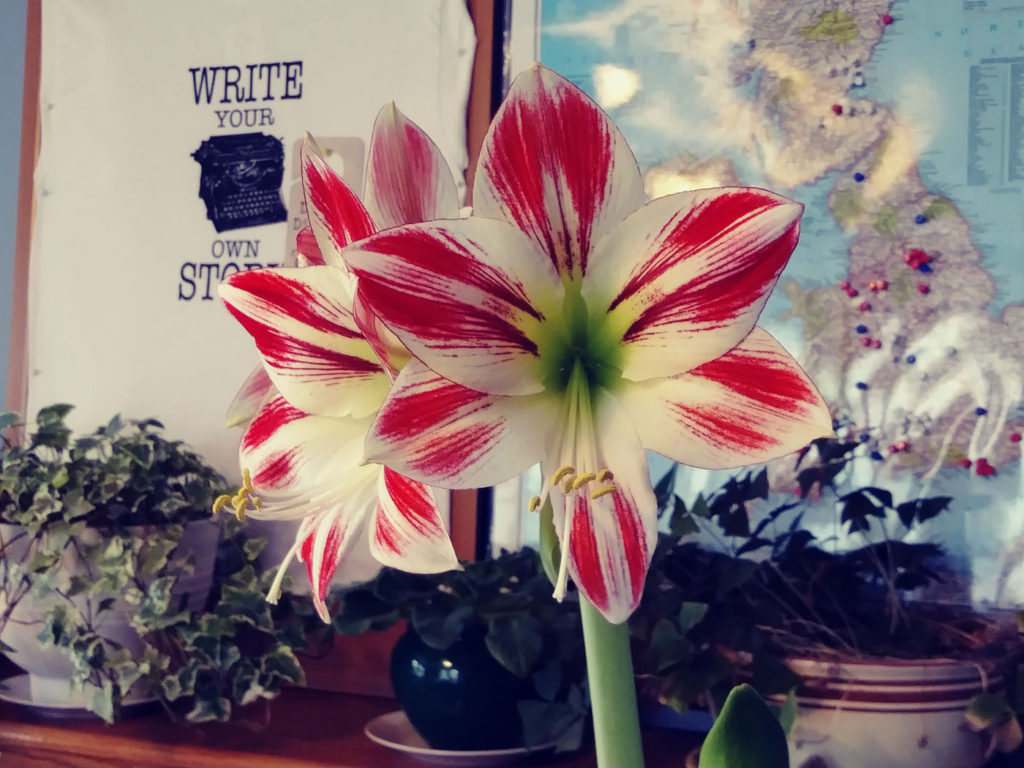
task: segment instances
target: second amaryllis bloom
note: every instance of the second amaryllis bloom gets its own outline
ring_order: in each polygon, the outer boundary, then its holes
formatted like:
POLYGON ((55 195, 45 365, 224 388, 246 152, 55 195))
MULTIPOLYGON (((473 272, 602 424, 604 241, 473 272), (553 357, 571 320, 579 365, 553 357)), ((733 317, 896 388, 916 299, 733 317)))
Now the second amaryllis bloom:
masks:
POLYGON ((406 349, 355 297, 353 277, 339 257, 342 248, 387 226, 459 214, 455 183, 439 150, 419 128, 390 104, 382 109, 373 127, 363 202, 339 178, 309 138, 300 157, 304 196, 311 227, 299 234, 300 268, 263 269, 235 274, 220 286, 220 295, 234 316, 252 336, 264 362, 260 373, 250 376, 232 407, 233 418, 248 421, 240 446, 240 462, 247 484, 235 499, 253 518, 302 520, 296 538, 268 598, 274 600, 289 561, 297 556, 306 564, 316 606, 322 618, 329 621, 325 601, 330 582, 343 556, 358 536, 369 535, 370 551, 380 563, 416 572, 437 572, 457 567, 457 560, 431 490, 421 483, 381 466, 363 464, 363 444, 374 415, 387 393, 391 379, 410 357, 406 349))
POLYGON ((345 248, 342 255, 357 277, 361 299, 400 339, 416 358, 401 370, 366 442, 368 457, 425 483, 450 487, 484 486, 505 480, 540 462, 545 480, 538 504, 551 500, 563 557, 555 593, 564 594, 568 576, 609 621, 623 622, 637 606, 656 537, 657 511, 644 449, 696 467, 729 468, 778 458, 833 430, 828 407, 795 360, 755 322, 797 242, 802 205, 761 189, 727 188, 680 193, 645 203, 637 164, 621 133, 595 103, 568 81, 538 65, 518 77, 485 138, 474 186, 472 218, 398 227, 345 248))

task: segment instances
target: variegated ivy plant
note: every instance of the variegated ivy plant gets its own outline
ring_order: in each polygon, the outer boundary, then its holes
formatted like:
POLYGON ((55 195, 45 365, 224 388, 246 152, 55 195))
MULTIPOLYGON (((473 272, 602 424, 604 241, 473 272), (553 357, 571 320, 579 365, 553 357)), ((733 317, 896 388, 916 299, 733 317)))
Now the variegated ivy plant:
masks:
MULTIPOLYGON (((65 420, 72 407, 56 404, 39 411, 33 433, 16 440, 16 434, 24 431, 17 413, 0 412, 0 432, 7 430, 0 449, 0 532, 0 630, 31 615, 41 646, 58 648, 70 659, 72 688, 87 692, 86 706, 109 723, 119 719, 123 698, 133 686, 145 696, 159 699, 171 715, 195 722, 229 719, 233 707, 272 698, 284 683, 302 683, 304 674, 294 652, 319 625, 310 602, 285 600, 273 608, 262 599, 274 574, 260 575, 255 560, 264 542, 242 538, 238 524, 230 523, 219 543, 212 590, 201 610, 190 611, 174 589, 175 582, 194 568, 191 556, 178 553, 186 524, 208 517, 211 503, 227 482, 183 443, 165 439, 157 420, 126 421, 118 417, 89 435, 75 437, 65 420), (128 649, 99 631, 107 613, 126 608, 131 607, 130 625, 139 636, 139 648, 128 649), (32 604, 32 614, 17 610, 32 604), (73 558, 77 571, 67 568, 73 558)), ((0 649, 17 663, 17 653, 0 641, 0 649)))

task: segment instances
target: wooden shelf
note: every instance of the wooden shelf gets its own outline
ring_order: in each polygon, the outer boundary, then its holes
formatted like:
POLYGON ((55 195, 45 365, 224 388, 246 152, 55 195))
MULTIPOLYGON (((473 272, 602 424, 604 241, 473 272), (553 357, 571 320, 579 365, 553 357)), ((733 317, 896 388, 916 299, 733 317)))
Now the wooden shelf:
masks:
MULTIPOLYGON (((173 723, 160 711, 128 717, 113 727, 94 719, 46 719, 28 709, 0 703, 0 766, 46 767, 63 766, 164 766, 206 768, 293 766, 297 767, 352 766, 375 768, 409 765, 410 759, 368 740, 362 729, 371 718, 398 708, 392 699, 304 689, 289 689, 271 703, 266 723, 262 707, 251 708, 243 717, 226 724, 187 725, 173 723)), ((648 768, 683 765, 684 756, 699 740, 691 733, 652 729, 644 733, 648 768)), ((591 749, 572 755, 550 755, 531 759, 528 765, 582 768, 596 764, 591 749)))

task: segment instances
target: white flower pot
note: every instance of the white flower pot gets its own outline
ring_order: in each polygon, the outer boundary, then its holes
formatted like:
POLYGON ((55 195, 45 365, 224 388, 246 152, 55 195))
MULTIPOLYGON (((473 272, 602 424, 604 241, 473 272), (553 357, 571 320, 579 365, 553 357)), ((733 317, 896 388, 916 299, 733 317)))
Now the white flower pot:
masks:
POLYGON ((969 730, 963 718, 969 700, 982 691, 999 692, 1004 679, 972 663, 945 660, 852 662, 842 663, 791 658, 787 664, 805 680, 798 692, 799 714, 790 736, 791 765, 797 768, 814 756, 822 757, 829 768, 979 768, 984 762, 985 738, 969 730))
MULTIPOLYGON (((52 595, 39 600, 28 594, 14 607, 9 621, 0 634, 0 639, 14 650, 7 657, 29 674, 31 698, 34 704, 52 707, 84 706, 90 692, 72 692, 70 684, 72 668, 69 658, 57 648, 43 646, 37 638, 42 627, 44 614, 61 598, 52 595)), ((179 556, 192 552, 195 562, 194 573, 180 575, 173 589, 174 596, 185 596, 185 603, 190 610, 199 610, 206 601, 211 586, 220 526, 214 521, 200 520, 187 525, 178 548, 179 556)), ((134 656, 142 653, 142 642, 130 623, 130 617, 138 608, 119 597, 111 609, 94 616, 94 626, 98 634, 128 649, 134 656)), ((61 564, 66 578, 84 573, 83 565, 69 549, 61 564)), ((9 546, 4 555, 16 560, 24 556, 27 542, 20 540, 9 546)), ((4 542, 12 541, 22 529, 14 525, 0 524, 0 536, 4 542)), ((81 538, 86 543, 98 542, 102 534, 94 529, 86 529, 81 538)), ((70 599, 83 613, 90 610, 86 597, 78 594, 70 599)), ((0 591, 0 612, 7 608, 7 596, 0 591)))

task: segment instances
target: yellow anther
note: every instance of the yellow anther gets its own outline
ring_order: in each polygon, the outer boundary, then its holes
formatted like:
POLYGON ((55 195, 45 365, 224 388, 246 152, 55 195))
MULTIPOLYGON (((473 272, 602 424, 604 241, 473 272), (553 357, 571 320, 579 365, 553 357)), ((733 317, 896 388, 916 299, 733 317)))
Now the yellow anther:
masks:
POLYGON ((570 475, 574 475, 576 471, 575 468, 570 465, 564 465, 556 471, 552 477, 551 483, 554 485, 559 483, 566 477, 570 475))
POLYGON ((597 480, 600 482, 607 482, 613 480, 614 476, 611 470, 605 468, 600 470, 597 474, 597 480))
POLYGON ((616 490, 616 485, 606 485, 598 488, 594 490, 591 494, 591 499, 595 500, 616 490))
POLYGON ((253 495, 251 498, 251 501, 257 511, 263 511, 263 504, 261 499, 257 496, 253 495))
POLYGON ((236 517, 240 522, 244 522, 246 518, 246 510, 249 500, 242 489, 233 501, 233 506, 236 517))
POLYGON ((562 484, 562 489, 565 494, 569 494, 573 488, 573 484, 575 480, 575 476, 571 476, 567 477, 562 484))
POLYGON ((536 495, 529 500, 528 508, 531 512, 535 511, 539 508, 541 504, 541 500, 540 496, 536 495))
POLYGON ((572 490, 577 490, 583 486, 597 478, 597 474, 590 472, 586 472, 576 477, 572 484, 572 490))
POLYGON ((244 468, 242 471, 243 485, 243 489, 250 493, 254 493, 255 489, 252 483, 251 475, 248 469, 244 468))
POLYGON ((232 503, 233 496, 229 494, 224 494, 217 497, 214 502, 212 509, 213 514, 219 514, 227 505, 232 503))

